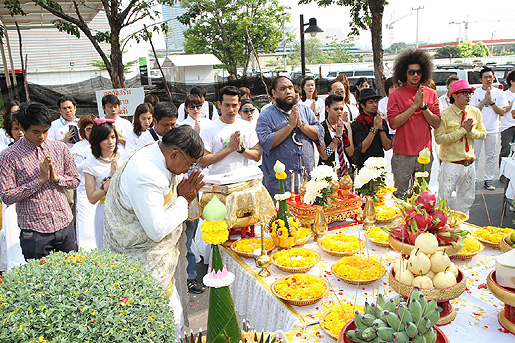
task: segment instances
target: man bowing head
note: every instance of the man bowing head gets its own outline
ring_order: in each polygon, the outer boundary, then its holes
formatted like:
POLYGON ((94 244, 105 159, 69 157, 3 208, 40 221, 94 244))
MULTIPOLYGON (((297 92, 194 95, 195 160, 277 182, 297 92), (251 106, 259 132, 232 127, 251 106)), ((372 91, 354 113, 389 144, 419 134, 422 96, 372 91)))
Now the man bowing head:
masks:
POLYGON ((180 176, 196 166, 199 158, 203 156, 204 146, 198 134, 189 126, 185 125, 174 128, 164 135, 161 142, 143 147, 133 154, 117 171, 111 180, 109 191, 106 198, 105 207, 104 247, 118 253, 125 254, 140 261, 166 291, 170 298, 178 330, 183 324, 182 317, 182 304, 187 304, 186 290, 186 239, 184 222, 188 217, 188 204, 196 197, 199 190, 205 184, 201 170, 194 170, 188 178, 180 176))

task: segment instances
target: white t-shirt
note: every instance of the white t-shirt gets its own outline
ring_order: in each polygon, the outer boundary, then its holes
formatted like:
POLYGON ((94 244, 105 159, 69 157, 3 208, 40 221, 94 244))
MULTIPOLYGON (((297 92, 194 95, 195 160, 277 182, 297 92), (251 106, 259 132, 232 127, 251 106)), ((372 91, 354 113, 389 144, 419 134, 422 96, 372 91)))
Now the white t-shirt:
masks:
POLYGON ((136 135, 136 133, 132 129, 128 134, 126 138, 125 151, 129 153, 136 149, 137 147, 137 141, 139 140, 140 136, 136 135))
MULTIPOLYGON (((209 119, 209 102, 205 100, 201 109, 200 117, 205 118, 209 120, 214 120, 218 118, 218 114, 216 109, 213 104, 213 112, 212 119, 209 119)), ((178 121, 183 120, 188 116, 185 112, 184 106, 185 106, 183 102, 179 107, 178 110, 178 121)))
MULTIPOLYGON (((511 110, 508 111, 502 116, 500 120, 501 128, 500 130, 501 132, 511 127, 515 126, 515 120, 512 115, 512 110, 515 110, 512 106, 511 110)), ((508 89, 505 93, 507 100, 508 104, 505 106, 507 106, 515 101, 515 93, 514 93, 509 90, 508 89)))
MULTIPOLYGON (((322 122, 325 120, 325 103, 323 99, 318 98, 315 103, 315 105, 319 113, 319 121, 322 122)), ((299 100, 301 101, 298 102, 307 106, 307 107, 311 109, 311 104, 316 100, 310 99, 306 99, 306 101, 299 100)))
MULTIPOLYGON (((180 122, 178 125, 188 125, 193 128, 195 127, 195 120, 193 120, 189 115, 188 118, 180 122)), ((211 122, 212 121, 206 118, 200 117, 199 119, 199 123, 201 131, 202 131, 202 129, 209 125, 211 122)))
POLYGON ((359 115, 359 109, 354 105, 345 103, 345 106, 344 111, 346 111, 350 112, 349 115, 349 121, 351 122, 355 120, 359 115))
MULTIPOLYGON (((230 137, 234 132, 239 131, 241 140, 245 149, 249 149, 255 146, 259 141, 256 132, 252 127, 250 123, 236 117, 234 124, 227 124, 218 119, 218 120, 213 121, 206 127, 201 130, 200 135, 205 145, 205 149, 211 153, 217 153, 229 145, 230 137)), ((249 166, 249 159, 235 151, 234 151, 218 162, 209 166, 209 174, 212 175, 227 173, 245 166, 249 166)))
MULTIPOLYGON (((384 97, 379 101, 378 108, 379 112, 380 112, 384 115, 382 116, 387 116, 387 109, 388 101, 388 97, 384 97)), ((394 135, 395 133, 396 135, 396 130, 390 128, 390 125, 388 124, 389 130, 389 133, 394 135)), ((387 122, 388 123, 388 120, 387 122)))
MULTIPOLYGON (((491 108, 493 107, 486 103, 481 111, 483 120, 487 133, 487 134, 499 132, 499 115, 491 108)), ((495 87, 492 87, 491 92, 491 98, 498 106, 502 107, 506 107, 508 103, 504 92, 495 87)), ((472 106, 478 107, 480 103, 485 97, 486 91, 481 87, 476 89, 471 99, 470 104, 472 106)))
POLYGON ((115 125, 117 132, 120 137, 127 138, 130 132, 133 131, 133 126, 131 122, 126 119, 119 116, 118 116, 116 120, 115 121, 115 125))
MULTIPOLYGON (((78 123, 78 118, 75 118, 75 120, 70 122, 66 120, 61 116, 59 119, 53 121, 49 130, 48 136, 47 138, 55 141, 59 141, 64 138, 66 133, 70 130, 69 125, 72 125, 77 127, 78 123)), ((64 144, 70 149, 75 145, 68 142, 64 144)))
POLYGON ((111 163, 106 163, 92 156, 87 160, 85 162, 83 168, 84 173, 87 173, 91 175, 95 178, 95 189, 99 189, 104 181, 110 176, 111 168, 111 163))
MULTIPOLYGON (((150 131, 150 129, 148 129, 148 130, 142 133, 136 143, 136 148, 138 148, 142 147, 148 143, 149 142, 154 142, 155 140, 151 134, 150 131)), ((160 142, 162 140, 162 136, 161 136, 155 131, 154 131, 159 139, 160 142)))
POLYGON ((3 145, 8 146, 13 140, 7 133, 4 128, 0 128, 0 145, 3 145))
POLYGON ((439 97, 439 104, 440 112, 444 111, 443 110, 451 105, 450 100, 447 93, 445 93, 439 97))

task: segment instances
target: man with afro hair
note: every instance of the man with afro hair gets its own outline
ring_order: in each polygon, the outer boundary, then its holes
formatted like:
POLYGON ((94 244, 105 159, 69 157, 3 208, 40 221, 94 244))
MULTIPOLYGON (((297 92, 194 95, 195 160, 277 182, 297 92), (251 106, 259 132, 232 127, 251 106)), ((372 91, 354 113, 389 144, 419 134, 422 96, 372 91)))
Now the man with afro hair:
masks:
MULTIPOLYGON (((394 184, 397 189, 395 196, 402 198, 412 186, 415 173, 421 169, 422 165, 416 161, 419 153, 425 147, 432 149, 431 128, 437 129, 440 124, 439 100, 436 91, 424 86, 432 77, 433 63, 428 53, 422 50, 408 49, 398 56, 394 65, 394 78, 403 85, 393 90, 389 97, 387 112, 388 120, 391 129, 397 129, 393 144, 392 170, 394 177, 394 184)), ((432 156, 431 161, 424 169, 430 172, 432 163, 432 156)))

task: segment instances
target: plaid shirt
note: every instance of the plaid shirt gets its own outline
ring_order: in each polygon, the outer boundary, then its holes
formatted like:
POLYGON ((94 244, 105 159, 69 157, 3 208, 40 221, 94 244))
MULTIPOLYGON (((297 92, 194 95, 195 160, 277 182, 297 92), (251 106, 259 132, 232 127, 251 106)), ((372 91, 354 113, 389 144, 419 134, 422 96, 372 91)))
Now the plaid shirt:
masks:
POLYGON ((65 228, 72 220, 73 216, 65 194, 65 189, 75 189, 80 184, 79 176, 72 155, 64 143, 49 140, 45 140, 40 146, 36 146, 24 137, 0 153, 0 195, 3 202, 9 205, 16 203, 19 227, 43 233, 51 233, 65 228), (59 183, 50 180, 41 186, 37 183, 37 179, 40 175, 40 165, 46 156, 50 156, 55 172, 59 178, 59 183))

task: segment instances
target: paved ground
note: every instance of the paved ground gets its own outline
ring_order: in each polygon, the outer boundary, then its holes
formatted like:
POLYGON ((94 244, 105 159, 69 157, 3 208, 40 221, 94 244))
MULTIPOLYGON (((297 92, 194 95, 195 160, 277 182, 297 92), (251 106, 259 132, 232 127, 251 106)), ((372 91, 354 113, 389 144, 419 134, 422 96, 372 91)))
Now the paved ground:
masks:
MULTIPOLYGON (((499 169, 496 165, 496 174, 494 182, 495 190, 491 191, 484 189, 483 182, 484 163, 481 159, 479 162, 479 179, 476 183, 476 195, 474 203, 470 211, 470 216, 469 223, 479 226, 485 226, 489 225, 515 228, 514 219, 515 221, 515 213, 509 211, 509 205, 504 211, 504 218, 503 216, 504 202, 503 204, 504 184, 499 181, 499 169)), ((209 299, 209 291, 207 291, 200 295, 189 295, 189 314, 190 326, 187 330, 192 329, 196 331, 201 327, 203 331, 207 329, 207 318, 209 299)), ((437 192, 437 181, 435 176, 437 175, 437 166, 433 166, 430 186, 433 191, 437 192)), ((200 281, 207 269, 207 265, 199 264, 199 279, 200 281)), ((386 158, 391 158, 391 154, 387 154, 386 158)), ((500 148, 497 146, 497 155, 500 148)), ((390 177, 390 182, 393 182, 390 177)))

